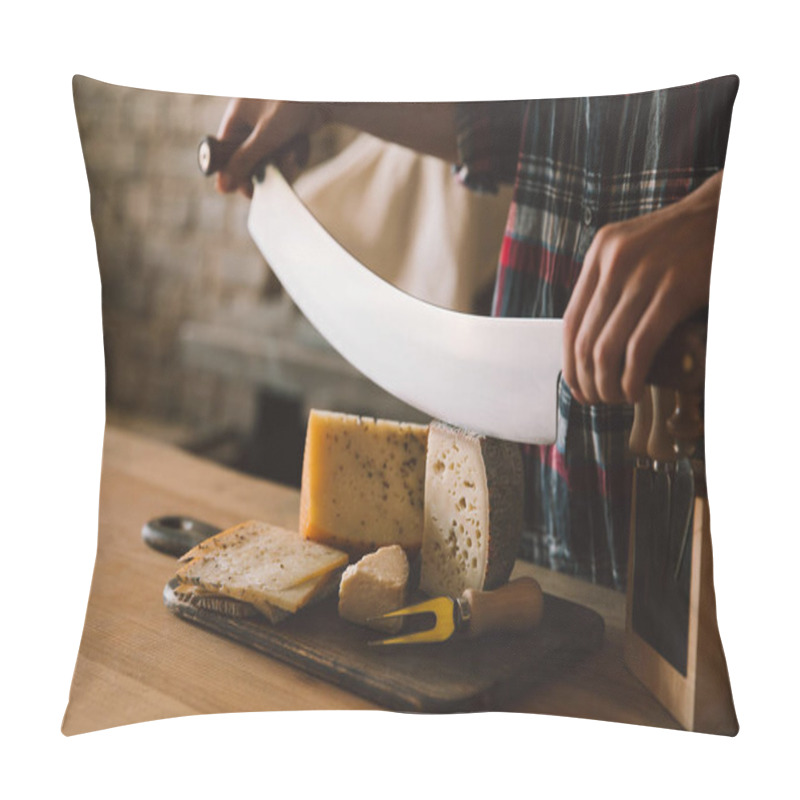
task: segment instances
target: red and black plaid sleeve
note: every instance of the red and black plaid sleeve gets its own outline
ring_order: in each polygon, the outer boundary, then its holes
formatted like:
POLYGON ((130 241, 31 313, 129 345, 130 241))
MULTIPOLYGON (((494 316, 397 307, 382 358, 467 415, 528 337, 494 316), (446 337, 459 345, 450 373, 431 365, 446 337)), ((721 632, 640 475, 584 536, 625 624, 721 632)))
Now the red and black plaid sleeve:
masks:
MULTIPOLYGON (((459 108, 458 144, 463 162, 460 177, 467 186, 489 191, 500 181, 514 181, 514 194, 498 264, 492 313, 502 317, 562 317, 592 240, 602 225, 647 213, 681 199, 723 167, 738 78, 730 76, 696 84, 640 94, 502 103, 472 103, 459 108)), ((563 383, 560 388, 558 438, 555 446, 526 449, 527 525, 523 540, 526 556, 546 566, 620 588, 625 585, 632 463, 626 447, 633 410, 626 406, 580 406, 563 383)))

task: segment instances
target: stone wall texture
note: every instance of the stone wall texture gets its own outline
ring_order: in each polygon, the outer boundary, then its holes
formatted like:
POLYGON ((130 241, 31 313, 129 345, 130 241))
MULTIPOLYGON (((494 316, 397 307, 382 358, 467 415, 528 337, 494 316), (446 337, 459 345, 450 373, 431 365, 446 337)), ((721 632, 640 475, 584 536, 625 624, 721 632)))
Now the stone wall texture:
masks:
POLYGON ((197 167, 197 145, 204 135, 215 132, 229 99, 151 91, 112 85, 76 76, 73 85, 77 119, 91 195, 91 213, 101 274, 108 410, 185 425, 200 432, 230 426, 247 429, 253 415, 253 390, 213 374, 189 370, 181 363, 177 334, 185 320, 210 320, 218 310, 279 292, 279 287, 246 231, 247 200, 240 196, 220 196, 197 167))

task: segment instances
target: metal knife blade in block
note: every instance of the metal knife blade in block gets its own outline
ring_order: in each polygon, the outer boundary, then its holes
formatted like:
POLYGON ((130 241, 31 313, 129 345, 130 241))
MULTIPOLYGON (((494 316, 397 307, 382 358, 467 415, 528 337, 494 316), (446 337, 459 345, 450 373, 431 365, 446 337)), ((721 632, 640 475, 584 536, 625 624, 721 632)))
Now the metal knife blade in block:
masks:
POLYGON ((529 631, 537 627, 542 618, 543 604, 543 594, 538 582, 529 577, 522 577, 510 582, 499 589, 484 592, 468 589, 459 598, 439 597, 382 615, 379 619, 387 619, 432 614, 435 622, 431 628, 381 640, 370 642, 371 645, 386 645, 443 642, 460 633, 473 638, 494 632, 529 631))

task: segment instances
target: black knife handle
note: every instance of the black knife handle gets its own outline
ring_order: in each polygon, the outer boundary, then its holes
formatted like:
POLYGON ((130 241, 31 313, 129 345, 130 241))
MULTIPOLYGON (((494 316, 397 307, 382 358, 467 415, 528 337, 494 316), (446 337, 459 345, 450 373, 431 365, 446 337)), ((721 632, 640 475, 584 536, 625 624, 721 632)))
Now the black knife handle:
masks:
POLYGON ((206 539, 220 532, 222 529, 205 522, 187 516, 175 515, 169 515, 151 520, 144 525, 141 532, 143 541, 151 547, 167 554, 179 557, 206 539))
POLYGON ((197 156, 200 170, 204 175, 210 176, 224 168, 233 153, 239 146, 239 142, 220 140, 211 136, 207 136, 199 143, 197 156))
MULTIPOLYGON (((199 143, 197 156, 200 170, 204 175, 210 176, 223 169, 241 143, 230 140, 221 140, 211 136, 207 136, 199 143)), ((292 157, 297 167, 302 169, 308 163, 310 152, 310 143, 307 135, 298 135, 272 153, 268 160, 272 162, 280 162, 288 157, 292 157)))

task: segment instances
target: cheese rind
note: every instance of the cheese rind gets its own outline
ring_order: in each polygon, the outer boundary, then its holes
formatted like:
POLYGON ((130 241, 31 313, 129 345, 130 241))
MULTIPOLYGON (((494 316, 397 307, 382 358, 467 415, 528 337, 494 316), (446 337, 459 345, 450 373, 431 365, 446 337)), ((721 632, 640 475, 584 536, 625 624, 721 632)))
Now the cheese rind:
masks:
POLYGON ((430 425, 427 454, 423 541, 422 545, 420 588, 431 596, 446 595, 458 598, 466 589, 491 590, 507 582, 518 553, 523 525, 523 471, 520 450, 516 444, 474 434, 436 421, 430 425))
POLYGON ((409 576, 409 562, 403 549, 398 544, 381 548, 365 556, 358 562, 347 567, 342 575, 339 590, 338 612, 341 617, 351 622, 384 631, 397 632, 403 624, 401 619, 377 620, 373 618, 403 607, 406 601, 409 576))
POLYGON ((349 553, 353 559, 386 545, 399 544, 410 554, 420 551, 422 537, 427 426, 376 419, 313 409, 309 414, 302 473, 300 516, 300 532, 305 538, 325 543, 349 553))
MULTIPOLYGON (((252 605, 240 600, 222 595, 215 591, 206 590, 196 584, 188 583, 179 583, 173 590, 175 597, 179 600, 199 608, 232 617, 243 618, 254 616, 258 613, 252 605)), ((279 614, 288 615, 288 613, 275 609, 279 614)), ((270 617, 270 621, 276 621, 270 617)))

